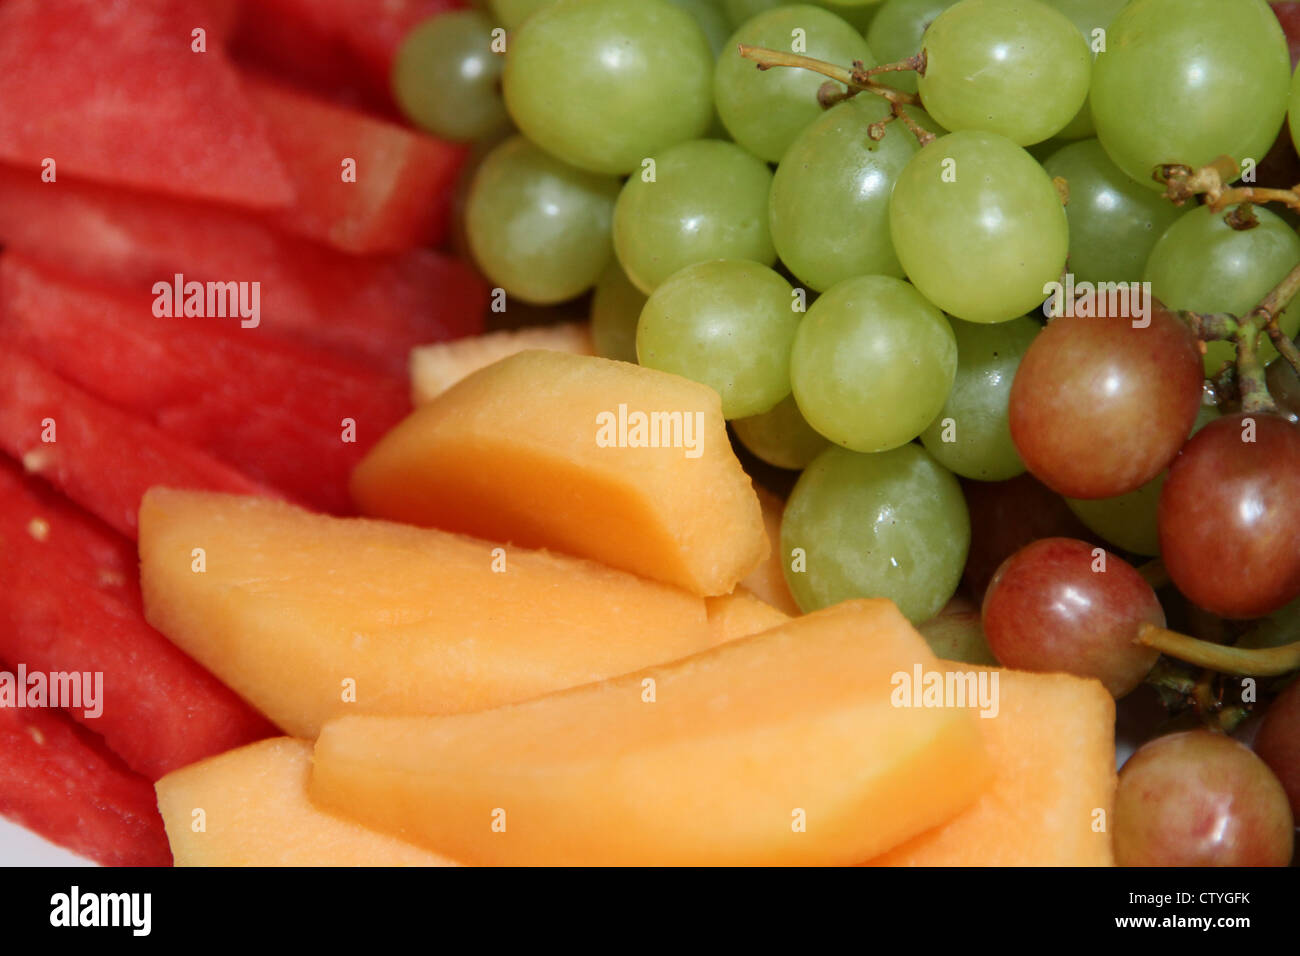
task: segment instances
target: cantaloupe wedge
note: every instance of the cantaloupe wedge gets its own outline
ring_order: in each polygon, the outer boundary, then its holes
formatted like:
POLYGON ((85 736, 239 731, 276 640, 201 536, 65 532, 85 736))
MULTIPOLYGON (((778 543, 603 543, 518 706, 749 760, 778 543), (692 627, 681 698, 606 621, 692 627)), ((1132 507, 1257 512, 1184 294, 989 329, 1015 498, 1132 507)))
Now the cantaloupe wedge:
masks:
POLYGON ((286 738, 273 738, 217 755, 166 775, 154 785, 176 866, 453 866, 455 862, 312 805, 307 796, 312 747, 309 742, 286 738))
POLYGON ((686 655, 711 646, 703 600, 677 589, 584 561, 381 521, 325 517, 263 498, 151 489, 140 511, 140 550, 146 615, 151 623, 289 734, 313 739, 325 719, 347 713, 440 714, 490 707, 609 677, 686 655))
POLYGON ((545 349, 585 355, 596 354, 588 322, 567 322, 553 325, 494 331, 486 334, 415 347, 410 354, 410 373, 413 404, 417 406, 428 403, 466 376, 503 358, 528 349, 545 349))
MULTIPOLYGON (((873 865, 916 866, 1113 866, 1109 829, 1116 779, 1114 743, 1115 701, 1099 682, 1066 675, 990 670, 999 675, 998 716, 978 721, 994 768, 994 783, 972 806, 953 819, 871 861, 873 865)), ((946 667, 960 671, 972 671, 970 665, 946 663, 946 667)))
POLYGON ((935 662, 925 643, 890 601, 876 600, 842 604, 668 665, 509 707, 443 718, 346 717, 327 724, 317 742, 310 791, 312 800, 468 864, 615 864, 637 865, 840 864, 866 859, 950 818, 975 799, 987 782, 989 768, 974 713, 964 709, 893 707, 891 675, 935 662))
POLYGON ((352 492, 363 513, 587 557, 704 595, 727 594, 766 554, 761 511, 750 481, 730 448, 717 392, 684 378, 618 361, 531 349, 506 358, 467 377, 431 403, 417 409, 377 444, 353 472, 352 492))
POLYGON ((790 616, 767 603, 742 587, 738 587, 732 594, 706 598, 706 608, 711 637, 714 644, 720 644, 758 633, 783 624, 790 620, 790 616))
POLYGON ((768 556, 741 581, 741 585, 767 603, 790 616, 797 616, 802 613, 788 587, 782 565, 783 561, 780 544, 780 531, 785 501, 756 483, 755 490, 761 506, 765 530, 769 544, 768 556))

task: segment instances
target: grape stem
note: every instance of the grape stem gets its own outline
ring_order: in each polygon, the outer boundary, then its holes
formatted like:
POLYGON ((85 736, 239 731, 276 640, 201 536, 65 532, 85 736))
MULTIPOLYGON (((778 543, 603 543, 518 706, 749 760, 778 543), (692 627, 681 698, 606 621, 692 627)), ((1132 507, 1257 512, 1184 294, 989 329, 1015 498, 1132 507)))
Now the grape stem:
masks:
MULTIPOLYGON (((1203 196, 1207 206, 1215 213, 1234 206, 1224 220, 1234 229, 1245 230, 1259 225, 1251 206, 1271 202, 1277 202, 1300 212, 1300 186, 1284 189, 1230 185, 1241 176, 1240 166, 1231 157, 1222 156, 1198 170, 1178 163, 1156 167, 1153 178, 1166 186, 1164 196, 1180 206, 1198 195, 1203 196)), ((1300 374, 1300 349, 1278 326, 1278 317, 1300 290, 1300 264, 1246 317, 1257 321, 1252 343, 1260 331, 1267 333, 1275 348, 1296 371, 1300 374)), ((1238 335, 1245 334, 1240 323, 1233 335, 1218 335, 1220 339, 1240 341, 1238 335)), ((1243 390, 1243 403, 1247 396, 1243 390)))
POLYGON ((1204 641, 1144 622, 1138 629, 1137 642, 1156 649, 1171 657, 1219 672, 1243 676, 1278 676, 1300 669, 1300 642, 1270 648, 1246 649, 1204 641))
POLYGON ((744 44, 738 44, 739 55, 755 62, 759 70, 766 70, 776 67, 806 69, 824 76, 846 88, 841 90, 824 83, 818 92, 818 101, 825 108, 864 92, 870 92, 880 96, 890 102, 892 115, 902 120, 924 146, 935 138, 933 134, 921 128, 901 108, 907 105, 919 105, 920 97, 881 83, 874 78, 880 73, 914 70, 924 75, 926 60, 925 51, 903 61, 868 68, 860 61, 855 61, 850 69, 805 55, 744 44))

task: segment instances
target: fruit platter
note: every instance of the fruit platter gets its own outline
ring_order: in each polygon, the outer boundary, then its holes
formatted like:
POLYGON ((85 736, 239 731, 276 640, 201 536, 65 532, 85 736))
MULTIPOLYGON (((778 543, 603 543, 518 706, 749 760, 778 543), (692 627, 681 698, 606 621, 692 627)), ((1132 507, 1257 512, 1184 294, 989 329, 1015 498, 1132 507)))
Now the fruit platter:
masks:
POLYGON ((1284 867, 1295 863, 1300 780, 1300 3, 1218 0, 0 0, 0 864, 133 867, 550 866, 1284 867))

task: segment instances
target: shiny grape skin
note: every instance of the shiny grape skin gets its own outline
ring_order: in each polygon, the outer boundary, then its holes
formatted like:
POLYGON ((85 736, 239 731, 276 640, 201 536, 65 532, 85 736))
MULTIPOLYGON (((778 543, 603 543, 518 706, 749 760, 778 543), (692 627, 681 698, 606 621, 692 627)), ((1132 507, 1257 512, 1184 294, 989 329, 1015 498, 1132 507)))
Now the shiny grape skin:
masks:
POLYGON ((1300 680, 1295 680, 1270 704, 1254 741, 1254 750, 1279 779, 1287 793, 1293 815, 1300 819, 1300 680))
POLYGON ((694 16, 664 0, 568 0, 540 9, 511 34, 502 85, 506 106, 517 127, 541 148, 576 167, 606 174, 625 174, 639 168, 644 159, 682 141, 702 137, 713 117, 711 90, 713 55, 706 36, 694 16))
POLYGON ((620 186, 617 179, 589 173, 563 163, 521 136, 514 136, 494 148, 476 171, 467 200, 465 222, 473 257, 487 277, 513 297, 537 305, 555 304, 578 295, 592 287, 614 256, 611 236, 613 211, 620 186))
POLYGON ((1028 473, 1007 481, 995 482, 965 481, 962 486, 970 514, 971 544, 964 575, 964 592, 977 603, 981 603, 994 574, 1003 562, 1022 547, 1040 539, 1056 537, 1091 539, 1091 533, 1061 497, 1028 473))
POLYGON ((811 71, 785 67, 759 71, 753 62, 741 57, 736 48, 742 44, 791 52, 792 30, 804 30, 804 55, 845 66, 859 60, 869 67, 876 62, 863 36, 843 20, 828 11, 805 4, 775 7, 749 19, 731 36, 716 63, 713 80, 714 101, 719 115, 734 141, 763 160, 778 163, 799 132, 823 113, 816 94, 826 78, 811 71))
POLYGON ((1267 616, 1300 594, 1300 428, 1278 416, 1238 414, 1224 417, 1204 427, 1184 448, 1172 465, 1159 502, 1160 550, 1173 583, 1193 604, 1224 618, 1242 619, 1267 616), (1244 441, 1248 418, 1254 421, 1255 441, 1244 441))
POLYGON ((1029 471, 1058 493, 1073 498, 1105 498, 1125 494, 1152 480, 1171 462, 1193 427, 1203 398, 1202 360, 1194 335, 1179 319, 1162 309, 1152 307, 1149 327, 1134 328, 1129 318, 1064 316, 1053 320, 1033 342, 1021 362, 1010 395, 1011 434, 1029 471))
POLYGON ((1294 822, 1283 788, 1265 764, 1250 749, 1229 737, 1202 729, 1162 736, 1141 747, 1121 769, 1116 795, 1112 830, 1117 864, 1124 866, 1286 866, 1292 857, 1294 822))
POLYGON ((927 57, 926 70, 919 74, 919 91, 928 112, 945 127, 953 131, 975 129, 997 133, 1022 146, 1044 141, 1067 126, 1087 102, 1092 55, 1078 27, 1061 12, 1035 0, 964 0, 942 12, 926 30, 922 41, 927 57))
POLYGON ((1265 0, 1132 0, 1113 20, 1107 32, 1107 50, 1094 64, 1090 97, 1097 136, 1115 163, 1135 180, 1156 191, 1164 189, 1151 175, 1156 166, 1172 162, 1199 168, 1224 154, 1236 161, 1262 160, 1277 136, 1286 115, 1291 74, 1287 44, 1282 30, 1265 0))
POLYGON ((499 85, 505 58, 492 50, 493 20, 478 11, 450 11, 424 21, 408 33, 394 56, 391 79, 394 99, 412 124, 443 138, 467 142, 481 139, 506 128, 509 122, 499 85))
POLYGON ((1066 207, 1070 238, 1069 268, 1077 282, 1127 282, 1140 280, 1152 251, 1162 236, 1185 211, 1133 181, 1113 164, 1095 138, 1069 144, 1053 153, 1043 164, 1047 174, 1067 180, 1070 200, 1066 207))
POLYGON ((829 110, 802 130, 788 148, 773 179, 770 201, 771 235, 782 261, 801 281, 817 291, 825 291, 840 281, 866 274, 900 276, 904 273, 893 247, 889 226, 890 195, 899 173, 920 149, 913 134, 900 123, 891 123, 880 141, 870 139, 870 127, 891 114, 888 104, 880 97, 858 96, 829 110))
POLYGON ((1055 186, 1038 161, 1005 137, 983 131, 965 130, 941 136, 922 148, 898 175, 890 197, 889 224, 895 252, 911 283, 936 306, 953 316, 969 321, 991 323, 1006 321, 1039 308, 1045 297, 1044 284, 1058 280, 1066 263, 1069 243, 1068 220, 1055 186))
MULTIPOLYGON (((1248 230, 1235 230, 1224 221, 1224 213, 1215 214, 1206 206, 1192 209, 1167 228, 1151 249, 1141 278, 1151 283, 1152 294, 1171 309, 1246 315, 1300 262, 1300 238, 1288 223, 1268 208, 1253 208, 1258 225, 1248 230)), ((1235 358, 1235 347, 1228 342, 1207 342, 1204 360, 1206 375, 1216 374, 1225 362, 1235 358)), ((1293 304, 1279 315, 1279 326, 1292 337, 1300 328, 1300 309, 1293 304)), ((1267 362, 1277 354, 1265 336, 1258 345, 1260 362, 1267 362)))
POLYGON ((1145 622, 1164 627, 1165 615, 1153 590, 1137 571, 1124 560, 1077 539, 1053 538, 1033 542, 1007 559, 995 574, 983 601, 982 620, 989 645, 1004 667, 1040 672, 1062 672, 1099 679, 1116 698, 1125 696, 1141 683, 1159 656, 1157 651, 1134 643, 1139 625, 1145 622))
POLYGON ((969 545, 969 519, 958 481, 920 446, 913 442, 883 453, 859 454, 833 445, 806 468, 787 501, 781 528, 782 562, 786 580, 799 607, 807 613, 848 599, 889 597, 914 624, 929 620, 949 601, 959 581, 969 545), (795 569, 795 548, 804 552, 804 568, 795 569))
MULTIPOLYGON (((880 5, 880 10, 866 35, 869 46, 882 63, 897 62, 919 53, 922 48, 922 38, 926 29, 942 12, 958 0, 887 0, 880 5)), ((907 71, 889 75, 889 85, 909 93, 916 93, 919 87, 916 72, 907 71)))

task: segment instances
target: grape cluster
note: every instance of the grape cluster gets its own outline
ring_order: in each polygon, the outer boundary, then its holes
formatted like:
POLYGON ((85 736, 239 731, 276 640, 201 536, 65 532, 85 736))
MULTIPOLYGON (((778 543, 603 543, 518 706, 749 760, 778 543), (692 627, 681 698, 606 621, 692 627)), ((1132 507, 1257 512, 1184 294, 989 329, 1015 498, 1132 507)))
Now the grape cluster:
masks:
MULTIPOLYGON (((1167 623, 1155 589, 1129 562, 1160 556, 1178 604, 1229 621, 1268 617, 1300 598, 1300 378, 1261 330, 1239 322, 1300 265, 1294 221, 1255 204, 1161 195, 1167 184, 1214 163, 1224 183, 1253 177, 1299 102, 1283 30, 1265 0, 491 0, 484 9, 440 16, 410 34, 394 66, 394 97, 413 122, 443 137, 480 143, 463 207, 469 247, 480 269, 513 300, 548 307, 589 292, 593 339, 600 354, 691 378, 716 388, 738 442, 766 464, 799 472, 780 531, 788 584, 804 611, 860 596, 888 596, 916 623, 935 616, 963 582, 982 608, 989 649, 1007 666, 1094 676, 1120 697, 1146 679, 1158 653, 1134 642, 1140 627, 1167 623), (1053 282, 1082 294, 1044 322, 1053 282)), ((1220 741, 1195 735, 1142 750, 1121 784, 1120 837, 1129 861, 1278 862, 1287 826, 1268 772, 1220 741), (1221 826, 1218 846, 1190 834, 1203 807, 1179 792, 1189 762, 1221 768, 1203 805, 1247 807, 1221 826), (1155 803, 1175 822, 1154 831, 1135 821, 1155 803)), ((1295 784, 1297 745, 1282 741, 1273 771, 1295 784)), ((1282 336, 1300 331, 1300 306, 1275 310, 1282 336)), ((1296 730, 1295 703, 1277 722, 1296 730)))

